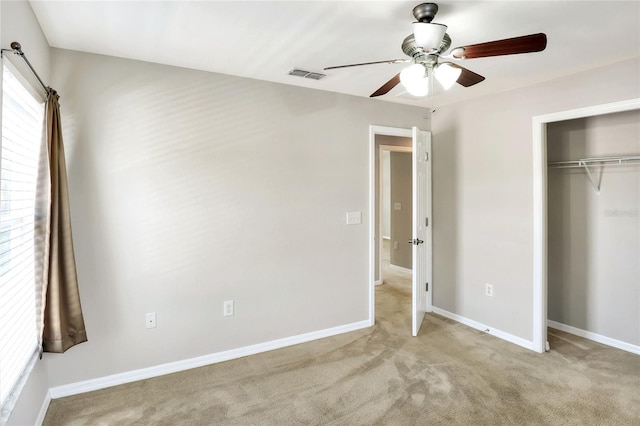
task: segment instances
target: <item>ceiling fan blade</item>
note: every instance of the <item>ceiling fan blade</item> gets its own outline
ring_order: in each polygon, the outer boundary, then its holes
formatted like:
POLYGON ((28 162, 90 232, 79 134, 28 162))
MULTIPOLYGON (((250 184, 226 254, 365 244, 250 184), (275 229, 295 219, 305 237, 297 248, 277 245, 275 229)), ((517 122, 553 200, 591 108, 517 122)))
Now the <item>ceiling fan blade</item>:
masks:
POLYGON ((400 73, 398 73, 392 78, 372 94, 371 93, 370 97, 375 97, 383 95, 387 93, 400 83, 400 73))
POLYGON ((351 64, 345 65, 333 66, 322 68, 325 70, 344 68, 351 67, 369 65, 385 63, 389 64, 404 63, 411 61, 411 59, 395 59, 391 60, 387 60, 370 62, 351 64))
POLYGON ((543 33, 538 33, 524 36, 465 46, 456 48, 452 50, 452 56, 457 59, 468 59, 515 54, 537 52, 542 51, 546 48, 547 42, 547 36, 543 33))
POLYGON ((456 82, 461 85, 465 87, 469 87, 479 83, 485 80, 485 77, 459 65, 449 62, 445 62, 454 68, 458 68, 462 71, 456 82))

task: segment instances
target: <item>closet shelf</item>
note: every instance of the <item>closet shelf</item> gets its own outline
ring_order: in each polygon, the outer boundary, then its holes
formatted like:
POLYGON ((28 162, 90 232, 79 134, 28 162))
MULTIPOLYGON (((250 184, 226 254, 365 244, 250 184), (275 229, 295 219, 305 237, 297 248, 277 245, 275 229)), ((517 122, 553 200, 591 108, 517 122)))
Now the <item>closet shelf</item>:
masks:
POLYGON ((595 157, 569 161, 548 162, 548 167, 553 168, 584 168, 590 181, 598 194, 600 193, 600 185, 602 177, 602 171, 601 173, 597 183, 588 167, 593 166, 617 166, 640 165, 640 155, 633 155, 631 156, 607 157, 595 157))
POLYGON ((602 166, 612 166, 633 165, 640 164, 640 155, 635 156, 607 157, 595 157, 569 161, 549 162, 547 166, 555 168, 576 168, 601 165, 602 166))

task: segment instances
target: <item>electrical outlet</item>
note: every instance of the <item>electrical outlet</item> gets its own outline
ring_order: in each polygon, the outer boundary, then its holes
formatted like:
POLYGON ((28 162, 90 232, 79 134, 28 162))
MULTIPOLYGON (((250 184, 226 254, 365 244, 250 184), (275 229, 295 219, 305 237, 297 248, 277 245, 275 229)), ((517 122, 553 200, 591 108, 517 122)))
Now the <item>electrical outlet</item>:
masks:
POLYGON ((486 288, 485 290, 486 296, 493 297, 493 286, 494 285, 486 283, 486 288))
POLYGON ((157 319, 155 311, 150 313, 146 313, 145 320, 146 328, 148 329, 157 327, 157 319))
POLYGON ((223 307, 223 316, 233 316, 234 314, 234 301, 232 300, 228 301, 225 301, 223 307))

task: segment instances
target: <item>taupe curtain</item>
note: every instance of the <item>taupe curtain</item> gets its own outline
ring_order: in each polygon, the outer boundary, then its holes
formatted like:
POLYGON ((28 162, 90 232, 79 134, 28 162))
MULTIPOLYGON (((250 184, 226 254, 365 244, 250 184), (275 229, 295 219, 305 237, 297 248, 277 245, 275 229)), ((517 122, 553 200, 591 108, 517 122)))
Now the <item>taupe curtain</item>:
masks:
POLYGON ((38 184, 38 221, 43 232, 36 239, 36 252, 44 258, 43 269, 36 271, 42 281, 41 285, 43 302, 41 307, 42 349, 46 352, 62 353, 71 347, 87 340, 84 322, 79 295, 72 236, 66 168, 60 114, 59 97, 55 90, 48 88, 46 105, 45 138, 42 155, 43 177, 38 184))

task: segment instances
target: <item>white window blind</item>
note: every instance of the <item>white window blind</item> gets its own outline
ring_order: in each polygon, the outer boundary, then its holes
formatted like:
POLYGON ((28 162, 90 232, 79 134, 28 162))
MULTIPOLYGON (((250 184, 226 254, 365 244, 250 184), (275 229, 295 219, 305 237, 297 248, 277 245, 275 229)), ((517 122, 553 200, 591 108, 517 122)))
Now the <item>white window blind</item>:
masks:
POLYGON ((0 348, 0 407, 6 410, 8 402, 13 399, 18 386, 27 373, 26 369, 38 351, 38 332, 36 308, 36 289, 34 269, 34 228, 36 188, 43 123, 43 103, 35 99, 7 67, 3 64, 2 127, 2 141, 0 163, 0 348))

